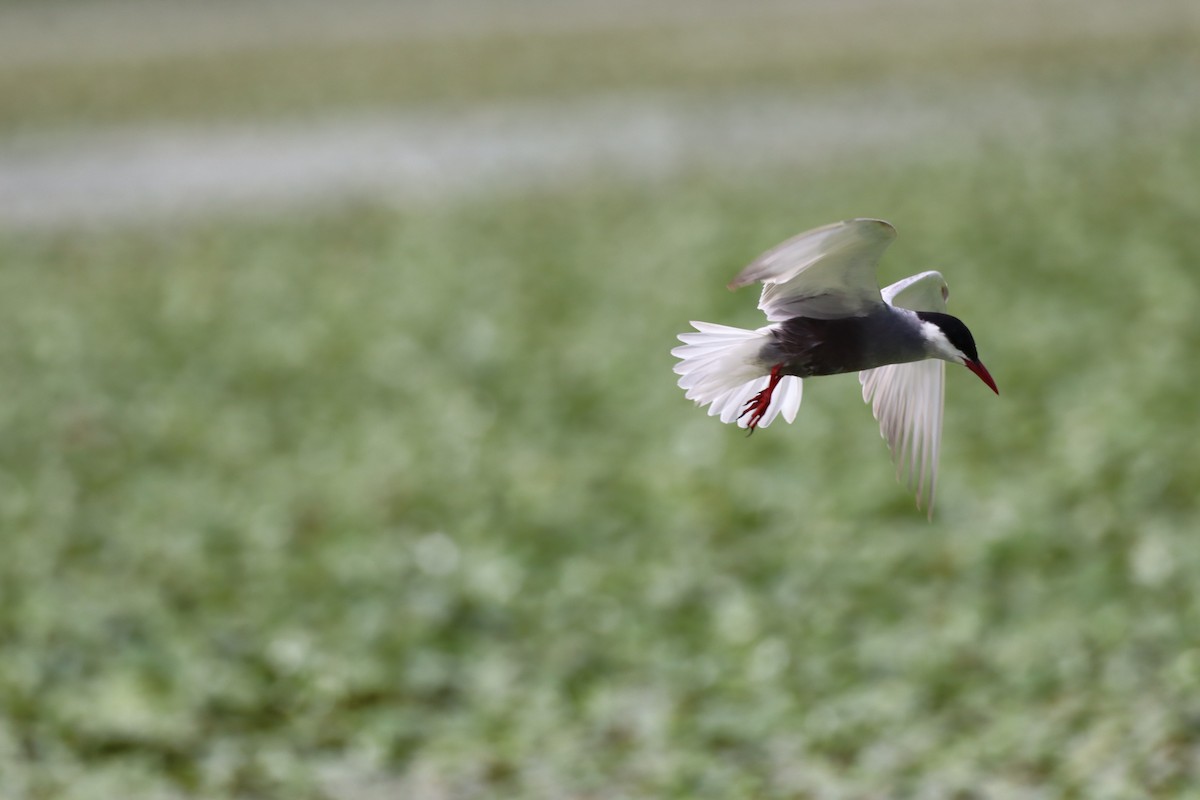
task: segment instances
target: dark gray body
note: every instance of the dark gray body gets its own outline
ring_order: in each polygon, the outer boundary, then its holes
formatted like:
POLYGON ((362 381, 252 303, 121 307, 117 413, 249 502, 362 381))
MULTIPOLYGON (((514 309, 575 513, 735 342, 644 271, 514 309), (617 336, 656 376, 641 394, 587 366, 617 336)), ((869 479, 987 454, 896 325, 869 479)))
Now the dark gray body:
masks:
POLYGON ((771 341, 763 346, 759 356, 764 365, 783 364, 782 374, 805 377, 855 372, 878 367, 887 364, 917 361, 929 357, 927 344, 921 332, 921 319, 914 313, 884 305, 866 316, 829 319, 798 317, 787 320, 774 327, 771 341))

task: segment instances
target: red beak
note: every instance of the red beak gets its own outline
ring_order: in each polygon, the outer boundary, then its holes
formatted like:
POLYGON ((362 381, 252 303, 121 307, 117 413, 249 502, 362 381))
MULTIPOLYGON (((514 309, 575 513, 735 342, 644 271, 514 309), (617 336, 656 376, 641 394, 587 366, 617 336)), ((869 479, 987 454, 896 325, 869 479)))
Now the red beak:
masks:
POLYGON ((964 365, 973 372, 988 386, 998 395, 999 392, 994 381, 985 366, 981 362, 968 359, 964 361, 964 365))

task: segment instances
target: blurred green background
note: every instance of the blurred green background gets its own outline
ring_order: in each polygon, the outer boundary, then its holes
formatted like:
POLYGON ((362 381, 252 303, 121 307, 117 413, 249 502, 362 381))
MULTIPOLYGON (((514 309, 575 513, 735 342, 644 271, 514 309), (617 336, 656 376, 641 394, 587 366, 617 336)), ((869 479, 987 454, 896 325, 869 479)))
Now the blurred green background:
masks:
POLYGON ((1200 412, 1200 9, 1192 2, 697 3, 197 4, 100 0, 0 6, 0 797, 392 798, 1110 798, 1195 796, 1200 774, 1200 412), (965 370, 949 369, 938 510, 931 524, 899 485, 854 375, 810 381, 798 420, 747 438, 684 400, 668 352, 690 318, 756 326, 755 292, 721 288, 755 254, 799 230, 852 216, 883 216, 901 232, 880 270, 882 283, 937 266, 1002 392, 998 399, 965 370), (346 177, 347 163, 375 156, 345 132, 380 123, 423 130, 406 151, 418 166, 376 180, 346 177), (220 149, 230 129, 295 156, 308 192, 292 196, 258 160, 220 149), (294 137, 335 156, 319 163, 294 137))

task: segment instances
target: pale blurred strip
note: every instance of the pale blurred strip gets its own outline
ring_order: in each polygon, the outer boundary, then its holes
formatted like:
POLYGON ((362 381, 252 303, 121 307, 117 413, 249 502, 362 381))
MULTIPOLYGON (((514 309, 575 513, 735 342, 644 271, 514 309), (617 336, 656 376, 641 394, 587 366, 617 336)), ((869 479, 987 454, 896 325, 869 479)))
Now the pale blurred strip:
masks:
POLYGON ((1186 127, 1200 125, 1200 83, 1186 70, 1161 74, 1125 88, 1096 83, 1066 91, 1001 81, 897 90, 859 89, 784 97, 778 94, 725 96, 704 104, 671 94, 603 95, 573 102, 502 103, 461 111, 417 111, 388 115, 344 117, 311 124, 220 124, 205 126, 145 127, 19 139, 0 145, 0 226, 17 228, 152 223, 175 217, 310 208, 364 198, 404 204, 442 201, 599 177, 649 181, 691 169, 742 170, 781 164, 823 166, 844 159, 872 157, 935 159, 977 155, 989 147, 1078 148, 1114 142, 1132 134, 1168 139, 1186 127))
POLYGON ((797 28, 796 48, 835 47, 848 33, 884 16, 900 13, 912 23, 876 44, 883 49, 920 50, 939 42, 1001 40, 1027 43, 1069 35, 1097 39, 1135 37, 1148 31, 1195 26, 1200 8, 1193 0, 813 0, 620 0, 352 0, 334 3, 317 0, 211 0, 207 2, 165 2, 158 0, 38 0, 0 4, 0 66, 63 62, 91 62, 211 54, 315 43, 346 43, 537 34, 634 30, 676 25, 717 24, 735 27, 753 20, 775 19, 797 28))

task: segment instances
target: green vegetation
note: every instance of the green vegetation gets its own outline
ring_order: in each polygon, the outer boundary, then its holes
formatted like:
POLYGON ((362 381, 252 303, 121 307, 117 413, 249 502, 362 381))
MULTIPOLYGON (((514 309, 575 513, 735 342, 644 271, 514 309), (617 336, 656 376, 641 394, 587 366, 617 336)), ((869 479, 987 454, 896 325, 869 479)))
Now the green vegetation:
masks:
MULTIPOLYGON (((1088 4, 1085 14, 1075 3, 1019 2, 978 6, 968 13, 934 2, 822 4, 801 13, 785 4, 749 9, 741 19, 727 13, 657 15, 612 26, 556 26, 553 21, 571 14, 549 12, 549 31, 534 23, 526 31, 509 23, 498 32, 483 36, 471 25, 455 36, 454 25, 438 34, 409 33, 399 24, 392 39, 380 31, 362 41, 338 42, 311 35, 266 46, 215 51, 184 48, 180 53, 145 51, 138 39, 103 58, 19 61, 0 69, 0 134, 36 133, 44 126, 109 125, 142 121, 207 121, 224 117, 260 119, 322 117, 333 111, 374 113, 381 108, 433 105, 440 108, 500 100, 544 97, 570 99, 592 92, 674 91, 705 98, 711 93, 771 90, 785 92, 879 80, 899 84, 969 78, 983 80, 1018 76, 1035 82, 1068 75, 1100 76, 1111 82, 1127 81, 1154 59, 1194 58, 1199 23, 1186 2, 1088 4)), ((18 45, 19 32, 7 38, 18 45)))
POLYGON ((0 643, 0 797, 289 797, 539 798, 1182 797, 1200 782, 1200 451, 1196 390, 1200 383, 1200 115, 1182 127, 1138 126, 1083 147, 1045 137, 945 159, 882 157, 730 176, 702 171, 643 186, 602 180, 421 210, 367 205, 310 216, 220 220, 156 229, 0 234, 0 643), (689 405, 675 385, 668 351, 689 318, 755 325, 754 294, 720 288, 749 257, 799 229, 854 215, 883 215, 900 229, 880 279, 939 266, 1002 392, 998 399, 965 370, 950 369, 938 511, 930 524, 896 480, 853 375, 809 382, 798 421, 747 437, 689 405))

